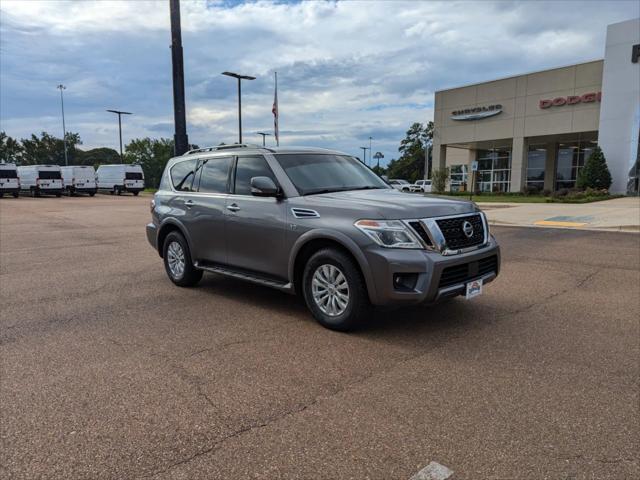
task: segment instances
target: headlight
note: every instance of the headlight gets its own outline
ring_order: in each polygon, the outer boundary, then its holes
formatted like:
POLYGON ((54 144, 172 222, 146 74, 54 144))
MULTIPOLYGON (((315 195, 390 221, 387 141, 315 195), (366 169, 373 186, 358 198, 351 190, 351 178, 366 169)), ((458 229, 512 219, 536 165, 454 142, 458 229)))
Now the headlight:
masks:
POLYGON ((423 248, 419 240, 403 222, 396 220, 391 221, 373 220, 359 220, 354 225, 379 245, 383 247, 391 248, 419 249, 423 248))

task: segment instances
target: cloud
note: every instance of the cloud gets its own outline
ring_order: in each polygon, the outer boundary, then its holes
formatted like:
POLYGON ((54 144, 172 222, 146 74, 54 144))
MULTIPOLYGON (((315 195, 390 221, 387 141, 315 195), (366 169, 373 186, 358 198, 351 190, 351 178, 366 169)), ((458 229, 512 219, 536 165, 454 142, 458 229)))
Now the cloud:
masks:
MULTIPOLYGON (((260 142, 255 132, 272 129, 273 72, 278 71, 282 143, 324 146, 359 154, 359 148, 373 136, 374 151, 381 150, 387 161, 397 156, 397 145, 412 122, 431 120, 435 90, 603 57, 606 24, 640 16, 638 2, 371 2, 285 2, 183 1, 182 12, 188 131, 191 143, 203 145, 233 142, 237 137, 237 84, 219 73, 229 70, 257 76, 257 80, 243 83, 243 120, 245 140, 260 142)), ((66 84, 65 103, 68 130, 80 132, 86 146, 117 146, 117 123, 104 109, 117 108, 134 112, 123 125, 124 140, 139 136, 172 136, 172 99, 169 10, 167 1, 19 1, 3 0, 0 6, 0 127, 16 138, 44 130, 56 133, 61 130, 58 83, 66 84)))

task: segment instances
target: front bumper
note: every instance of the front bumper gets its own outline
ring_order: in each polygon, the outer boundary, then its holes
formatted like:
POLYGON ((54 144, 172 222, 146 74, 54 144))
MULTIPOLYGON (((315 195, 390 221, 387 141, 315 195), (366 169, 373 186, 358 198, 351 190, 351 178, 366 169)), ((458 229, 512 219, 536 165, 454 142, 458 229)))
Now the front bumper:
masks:
POLYGON ((489 240, 485 246, 471 252, 455 255, 445 256, 435 252, 424 250, 385 249, 376 246, 364 250, 370 272, 368 277, 373 284, 369 289, 371 302, 375 305, 403 305, 423 303, 435 303, 444 299, 463 294, 469 281, 482 278, 485 284, 491 282, 498 276, 500 268, 500 249, 494 238, 490 236, 489 240), (414 287, 409 289, 399 289, 394 284, 394 276, 403 274, 415 274, 417 278, 414 287), (464 272, 453 282, 444 282, 443 273, 446 268, 457 266, 464 272), (493 265, 488 271, 477 266, 489 264, 493 265), (468 265, 467 271, 463 266, 468 265), (495 257, 495 263, 491 257, 495 257))

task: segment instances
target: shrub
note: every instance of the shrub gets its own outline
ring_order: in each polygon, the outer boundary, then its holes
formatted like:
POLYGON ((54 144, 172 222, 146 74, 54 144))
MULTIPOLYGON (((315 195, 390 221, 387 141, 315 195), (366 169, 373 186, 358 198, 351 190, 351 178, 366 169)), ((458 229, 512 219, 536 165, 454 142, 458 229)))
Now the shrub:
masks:
POLYGON ((449 176, 449 168, 444 168, 442 169, 437 169, 432 171, 432 186, 434 193, 444 193, 446 188, 446 182, 449 176))
POLYGON ((538 195, 541 191, 540 187, 532 185, 526 185, 523 192, 526 195, 538 195))
POLYGON ((596 146, 591 154, 586 161, 584 166, 581 170, 577 179, 576 186, 582 189, 590 188, 595 189, 603 189, 608 190, 612 182, 611 174, 607 166, 605 157, 600 147, 596 146))
POLYGON ((548 189, 544 189, 542 193, 543 193, 543 196, 548 197, 550 197, 552 195, 552 191, 548 189))

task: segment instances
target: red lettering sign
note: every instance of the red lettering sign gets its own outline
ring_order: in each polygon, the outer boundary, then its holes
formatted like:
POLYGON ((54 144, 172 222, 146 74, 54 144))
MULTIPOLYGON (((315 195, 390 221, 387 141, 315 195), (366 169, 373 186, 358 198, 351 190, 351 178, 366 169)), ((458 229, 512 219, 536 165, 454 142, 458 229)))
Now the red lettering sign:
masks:
POLYGON ((553 106, 575 105, 581 103, 587 103, 600 102, 602 96, 601 92, 592 92, 577 96, 573 95, 565 97, 558 97, 551 99, 543 99, 539 100, 539 109, 547 109, 553 106))

